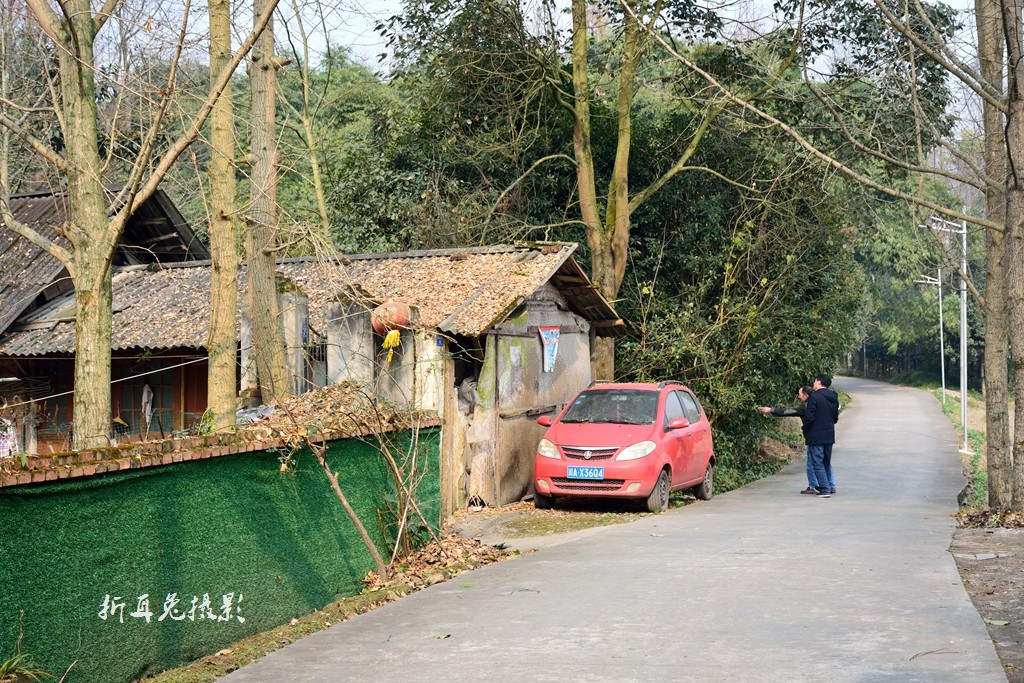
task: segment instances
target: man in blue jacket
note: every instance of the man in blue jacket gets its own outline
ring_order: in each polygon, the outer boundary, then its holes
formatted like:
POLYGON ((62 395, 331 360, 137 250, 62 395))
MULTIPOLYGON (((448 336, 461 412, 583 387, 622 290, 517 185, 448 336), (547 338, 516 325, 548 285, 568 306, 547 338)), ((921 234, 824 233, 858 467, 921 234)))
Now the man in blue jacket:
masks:
POLYGON ((828 375, 822 374, 815 378, 813 385, 813 391, 807 401, 803 419, 804 431, 810 460, 817 484, 817 496, 822 497, 830 497, 835 483, 831 471, 831 453, 835 440, 835 425, 838 420, 838 395, 830 389, 831 379, 828 375))

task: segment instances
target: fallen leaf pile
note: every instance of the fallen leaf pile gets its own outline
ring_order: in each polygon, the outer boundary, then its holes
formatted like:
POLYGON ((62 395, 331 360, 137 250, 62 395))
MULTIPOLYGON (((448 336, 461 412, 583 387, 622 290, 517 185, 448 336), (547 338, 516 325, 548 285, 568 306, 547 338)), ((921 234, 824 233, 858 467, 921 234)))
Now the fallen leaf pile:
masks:
POLYGON ((1017 512, 1003 509, 983 507, 984 508, 961 508, 957 514, 958 526, 969 528, 1024 528, 1024 512, 1017 512))
POLYGON ((465 571, 514 556, 517 552, 504 549, 454 535, 448 535, 433 541, 422 549, 396 561, 389 569, 389 578, 385 583, 375 571, 369 572, 363 580, 368 590, 394 589, 399 591, 404 587, 414 591, 449 579, 465 571))
POLYGON ((357 383, 344 382, 288 398, 274 405, 275 411, 265 418, 242 429, 266 432, 267 437, 282 437, 287 441, 309 437, 315 438, 318 434, 328 433, 354 436, 385 431, 398 426, 410 424, 416 414, 409 411, 400 411, 394 406, 380 402, 357 383))

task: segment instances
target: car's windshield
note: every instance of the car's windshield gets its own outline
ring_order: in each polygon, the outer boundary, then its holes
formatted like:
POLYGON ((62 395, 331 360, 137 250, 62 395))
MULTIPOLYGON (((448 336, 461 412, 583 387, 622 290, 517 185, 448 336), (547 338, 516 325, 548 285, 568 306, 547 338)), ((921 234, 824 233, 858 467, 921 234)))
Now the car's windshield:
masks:
POLYGON ((624 389, 584 391, 575 399, 561 419, 562 423, 606 423, 629 424, 653 424, 655 420, 658 400, 658 392, 648 390, 624 389))

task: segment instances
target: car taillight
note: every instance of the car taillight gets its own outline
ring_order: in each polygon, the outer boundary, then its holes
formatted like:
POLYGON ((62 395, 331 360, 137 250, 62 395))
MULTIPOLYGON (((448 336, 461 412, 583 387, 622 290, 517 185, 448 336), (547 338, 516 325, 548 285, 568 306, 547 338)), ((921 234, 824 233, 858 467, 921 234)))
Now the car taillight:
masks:
POLYGON ((547 439, 542 439, 539 443, 537 449, 537 453, 542 456, 548 458, 558 459, 561 457, 557 447, 552 442, 547 439))

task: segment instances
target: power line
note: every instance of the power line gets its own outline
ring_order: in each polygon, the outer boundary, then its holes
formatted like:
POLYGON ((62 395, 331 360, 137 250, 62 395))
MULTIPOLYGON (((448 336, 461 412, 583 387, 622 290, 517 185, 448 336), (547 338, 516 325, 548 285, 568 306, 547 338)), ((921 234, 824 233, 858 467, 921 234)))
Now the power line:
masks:
MULTIPOLYGON (((207 360, 205 357, 201 357, 178 364, 132 375, 111 381, 111 385, 149 375, 207 360)), ((74 394, 74 390, 58 393, 36 398, 18 403, 8 404, 3 407, 7 408, 12 408, 63 396, 74 394)))

